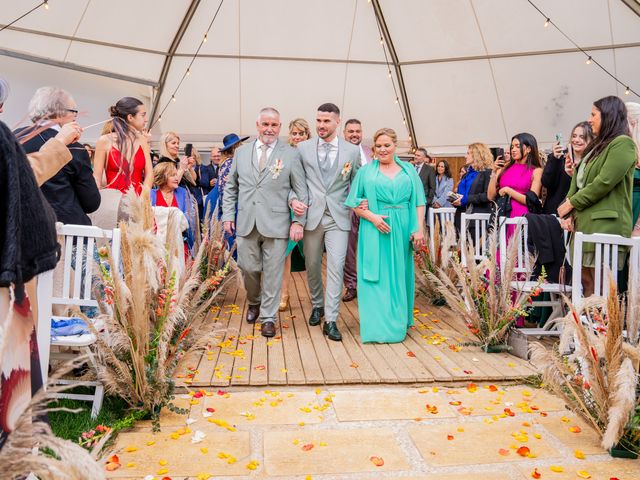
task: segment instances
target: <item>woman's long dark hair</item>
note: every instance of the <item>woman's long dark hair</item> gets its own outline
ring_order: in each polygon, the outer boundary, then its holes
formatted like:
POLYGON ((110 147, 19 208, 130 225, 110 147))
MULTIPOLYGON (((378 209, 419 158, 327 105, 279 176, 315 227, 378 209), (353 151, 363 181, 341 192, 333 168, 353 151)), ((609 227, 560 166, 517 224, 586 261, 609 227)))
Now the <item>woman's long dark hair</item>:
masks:
POLYGON ((583 154, 583 158, 589 153, 589 160, 598 156, 609 144, 612 140, 621 135, 626 135, 630 136, 630 133, 627 118, 627 110, 624 102, 615 96, 608 96, 598 100, 593 104, 599 111, 601 115, 601 123, 599 133, 592 142, 588 144, 583 154))
POLYGON ((452 178, 450 167, 447 161, 445 160, 439 160, 436 164, 436 177, 438 174, 437 170, 440 163, 444 163, 444 177, 451 178, 452 178))
MULTIPOLYGON (((521 157, 524 157, 524 147, 526 146, 531 149, 526 158, 526 165, 532 169, 541 167, 541 163, 538 148, 537 141, 533 135, 523 132, 513 136, 511 140, 511 145, 514 139, 518 140, 520 144, 519 150, 520 148, 521 157)), ((502 176, 515 162, 515 161, 512 155, 509 162, 502 170, 497 179, 497 185, 500 185, 500 180, 502 176)))
POLYGON ((130 162, 135 153, 133 149, 136 138, 136 133, 129 125, 127 119, 128 115, 135 116, 138 111, 138 107, 143 104, 140 100, 132 97, 124 97, 118 101, 115 105, 109 108, 109 113, 112 118, 113 131, 117 138, 116 143, 121 156, 130 162))

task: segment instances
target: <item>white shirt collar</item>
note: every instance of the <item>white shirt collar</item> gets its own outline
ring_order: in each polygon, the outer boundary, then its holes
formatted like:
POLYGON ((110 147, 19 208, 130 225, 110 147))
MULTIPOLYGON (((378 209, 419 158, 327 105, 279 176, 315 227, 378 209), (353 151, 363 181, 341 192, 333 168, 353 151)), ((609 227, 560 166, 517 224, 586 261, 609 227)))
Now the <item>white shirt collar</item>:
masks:
MULTIPOLYGON (((264 143, 258 138, 256 140, 256 149, 258 149, 259 150, 264 143)), ((277 142, 277 139, 276 141, 270 144, 268 144, 268 150, 270 150, 274 148, 277 142)))
POLYGON ((339 143, 339 139, 337 134, 331 142, 327 142, 323 139, 319 137, 319 145, 327 143, 330 143, 332 146, 337 147, 338 147, 339 143))

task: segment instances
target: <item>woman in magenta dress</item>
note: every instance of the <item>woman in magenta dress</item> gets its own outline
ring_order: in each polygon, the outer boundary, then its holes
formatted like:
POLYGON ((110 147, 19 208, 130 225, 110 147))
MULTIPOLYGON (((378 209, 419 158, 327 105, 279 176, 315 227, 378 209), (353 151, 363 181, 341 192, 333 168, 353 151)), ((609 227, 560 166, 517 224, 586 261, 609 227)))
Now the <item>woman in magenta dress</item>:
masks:
MULTIPOLYGON (((494 163, 488 190, 488 198, 494 202, 498 196, 510 196, 511 211, 510 218, 521 217, 529 213, 526 195, 531 191, 539 198, 541 191, 541 182, 542 168, 536 139, 529 133, 519 133, 512 138, 510 151, 511 157, 508 163, 503 167, 498 162, 494 163)), ((508 237, 512 236, 513 228, 509 228, 508 237)))
POLYGON ((140 195, 143 185, 149 189, 153 186, 153 171, 148 140, 143 131, 147 122, 146 113, 146 108, 140 100, 130 97, 124 97, 109 109, 113 124, 113 133, 109 133, 100 137, 97 142, 94 160, 94 177, 99 188, 104 188, 118 190, 123 194, 133 187, 136 194, 140 195))

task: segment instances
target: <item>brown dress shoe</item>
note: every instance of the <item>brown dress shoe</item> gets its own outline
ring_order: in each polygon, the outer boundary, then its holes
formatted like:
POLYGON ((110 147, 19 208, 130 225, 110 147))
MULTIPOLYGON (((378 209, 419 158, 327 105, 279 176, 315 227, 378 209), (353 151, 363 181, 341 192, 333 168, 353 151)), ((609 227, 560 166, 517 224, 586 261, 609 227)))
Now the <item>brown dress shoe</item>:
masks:
POLYGON ((270 321, 269 322, 265 322, 261 324, 261 332, 262 336, 269 338, 275 336, 275 323, 270 321))
POLYGON ((342 299, 344 302, 348 302, 354 300, 357 296, 357 290, 348 288, 345 293, 342 299))
POLYGON ((259 304, 257 305, 249 305, 248 308, 246 318, 247 323, 251 324, 255 323, 259 316, 260 310, 260 306, 259 304))

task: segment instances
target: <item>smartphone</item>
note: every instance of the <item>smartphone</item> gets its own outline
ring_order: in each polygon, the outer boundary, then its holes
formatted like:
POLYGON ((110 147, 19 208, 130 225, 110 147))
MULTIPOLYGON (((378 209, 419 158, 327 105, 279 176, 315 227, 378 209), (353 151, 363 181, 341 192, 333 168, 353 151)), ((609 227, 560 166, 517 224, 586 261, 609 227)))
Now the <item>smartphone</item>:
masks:
POLYGON ((505 151, 504 148, 500 147, 497 147, 496 150, 496 159, 500 157, 502 157, 504 160, 504 155, 505 151))
POLYGON ((561 133, 556 133, 555 137, 556 141, 558 144, 563 145, 563 137, 561 133))
POLYGON ((572 165, 575 165, 573 148, 571 144, 570 144, 566 150, 567 150, 566 155, 568 155, 572 165))
POLYGON ((185 146, 184 152, 186 157, 191 157, 193 152, 193 144, 189 143, 188 142, 185 146))

